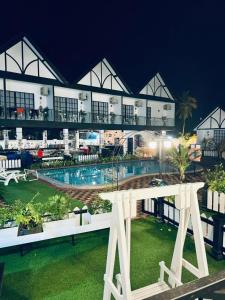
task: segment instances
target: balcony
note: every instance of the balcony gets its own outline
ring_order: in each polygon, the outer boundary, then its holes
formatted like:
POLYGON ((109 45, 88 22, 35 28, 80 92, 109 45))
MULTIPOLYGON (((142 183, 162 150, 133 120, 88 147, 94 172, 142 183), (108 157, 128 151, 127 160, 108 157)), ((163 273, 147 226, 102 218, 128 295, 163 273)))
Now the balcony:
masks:
POLYGON ((74 112, 56 111, 47 108, 40 110, 36 109, 24 108, 18 108, 10 107, 5 110, 7 111, 1 110, 0 113, 0 120, 5 120, 26 121, 31 121, 54 122, 75 124, 90 124, 111 125, 115 127, 114 125, 134 126, 157 127, 175 127, 175 120, 171 118, 147 118, 143 116, 138 116, 136 115, 127 117, 127 116, 118 115, 112 114, 104 114, 104 115, 87 112, 82 111, 78 113, 74 112))
POLYGON ((9 107, 7 108, 6 109, 6 119, 9 120, 16 120, 43 121, 54 121, 54 114, 52 109, 42 109, 44 110, 25 108, 21 108, 9 107))

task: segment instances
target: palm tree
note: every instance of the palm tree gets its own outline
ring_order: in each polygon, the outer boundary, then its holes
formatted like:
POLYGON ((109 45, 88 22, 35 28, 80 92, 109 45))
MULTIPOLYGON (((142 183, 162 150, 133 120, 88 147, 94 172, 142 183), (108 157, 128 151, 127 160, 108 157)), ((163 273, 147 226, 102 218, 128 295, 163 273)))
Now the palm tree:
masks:
POLYGON ((178 170, 181 183, 182 182, 184 182, 185 178, 185 172, 188 167, 190 164, 189 156, 188 152, 188 148, 181 144, 178 147, 178 148, 175 147, 170 150, 168 157, 171 164, 178 170))
POLYGON ((185 93, 184 91, 179 99, 179 105, 177 113, 179 117, 179 119, 183 120, 182 132, 183 136, 185 132, 185 128, 186 120, 190 117, 192 117, 192 113, 193 109, 197 109, 197 99, 191 96, 189 91, 185 91, 185 93))

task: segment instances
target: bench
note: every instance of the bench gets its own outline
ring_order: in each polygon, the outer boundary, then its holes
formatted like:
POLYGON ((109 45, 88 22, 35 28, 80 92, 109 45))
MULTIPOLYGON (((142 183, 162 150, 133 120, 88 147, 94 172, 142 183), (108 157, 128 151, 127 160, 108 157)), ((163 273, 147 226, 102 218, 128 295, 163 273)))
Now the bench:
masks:
POLYGON ((42 161, 49 161, 58 160, 62 160, 65 158, 61 156, 57 157, 46 157, 42 158, 42 161))

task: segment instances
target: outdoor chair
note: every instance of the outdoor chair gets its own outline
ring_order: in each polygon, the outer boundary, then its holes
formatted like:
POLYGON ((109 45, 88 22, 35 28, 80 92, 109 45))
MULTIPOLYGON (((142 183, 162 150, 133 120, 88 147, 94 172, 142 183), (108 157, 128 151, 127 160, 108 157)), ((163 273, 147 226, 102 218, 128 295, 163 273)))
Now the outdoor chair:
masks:
POLYGON ((7 170, 3 168, 0 168, 0 182, 3 182, 5 186, 9 186, 8 185, 10 181, 10 180, 14 180, 17 184, 18 182, 18 180, 21 179, 26 180, 27 175, 26 172, 22 172, 18 170, 7 170))

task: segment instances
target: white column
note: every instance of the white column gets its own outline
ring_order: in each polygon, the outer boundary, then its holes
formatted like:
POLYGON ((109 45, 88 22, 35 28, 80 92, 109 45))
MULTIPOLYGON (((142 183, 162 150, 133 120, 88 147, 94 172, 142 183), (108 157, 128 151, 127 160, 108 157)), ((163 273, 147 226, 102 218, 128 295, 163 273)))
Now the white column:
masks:
POLYGON ((128 151, 128 138, 124 138, 123 147, 124 155, 126 155, 128 151))
POLYGON ((48 144, 47 143, 47 130, 44 130, 42 134, 42 138, 43 136, 42 141, 42 146, 43 148, 47 148, 48 144))
POLYGON ((68 129, 63 129, 63 135, 64 145, 65 149, 64 147, 64 152, 65 154, 69 154, 69 133, 68 129))
POLYGON ((160 137, 158 142, 159 144, 158 148, 159 152, 159 161, 162 161, 163 155, 163 148, 162 150, 163 144, 163 140, 161 136, 160 137))
POLYGON ((22 132, 22 128, 16 128, 16 134, 17 146, 18 150, 23 149, 23 139, 22 132))
POLYGON ((8 131, 9 130, 3 130, 3 134, 4 144, 4 149, 8 149, 9 142, 8 131))
POLYGON ((104 130, 99 130, 99 153, 101 154, 104 143, 104 130))
POLYGON ((79 131, 76 131, 75 136, 75 149, 79 149, 79 131))

